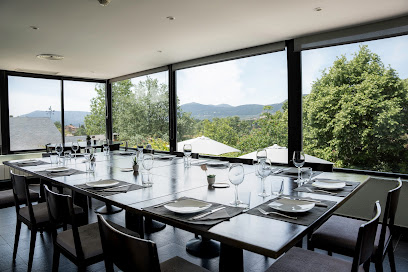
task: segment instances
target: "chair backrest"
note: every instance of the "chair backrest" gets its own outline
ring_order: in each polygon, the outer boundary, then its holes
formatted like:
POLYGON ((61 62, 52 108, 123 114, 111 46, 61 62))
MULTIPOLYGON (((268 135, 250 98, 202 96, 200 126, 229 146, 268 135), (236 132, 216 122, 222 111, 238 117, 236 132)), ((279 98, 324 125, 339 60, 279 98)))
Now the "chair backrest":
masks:
POLYGON ((377 252, 382 254, 385 244, 385 240, 386 236, 387 228, 388 227, 390 231, 390 238, 391 240, 394 226, 395 215, 397 210, 400 192, 401 186, 402 188, 402 183, 401 178, 398 178, 398 184, 395 188, 388 191, 386 203, 384 213, 383 221, 380 235, 379 244, 377 252))
POLYGON ((37 223, 36 222, 33 211, 32 204, 30 197, 28 185, 27 181, 25 176, 14 174, 12 170, 10 170, 10 172, 12 183, 13 193, 16 211, 19 215, 20 205, 25 204, 28 208, 29 213, 30 221, 33 224, 37 223))
POLYGON ((75 221, 75 215, 73 205, 72 197, 68 195, 59 194, 54 192, 49 189, 47 185, 44 185, 44 190, 50 221, 52 228, 52 234, 54 243, 57 237, 57 228, 62 224, 64 227, 68 224, 72 226, 72 230, 76 252, 76 256, 80 259, 84 259, 84 255, 80 238, 77 225, 75 221))
POLYGON ((360 265, 364 263, 370 259, 374 248, 374 241, 375 241, 378 224, 381 213, 381 207, 378 200, 376 200, 374 208, 374 215, 372 219, 368 222, 361 225, 359 229, 355 253, 352 266, 352 272, 357 272, 360 265))
POLYGON ((160 272, 160 265, 158 257, 156 244, 151 241, 138 238, 124 233, 114 228, 100 215, 98 215, 98 221, 105 261, 106 266, 114 264, 120 269, 124 271, 153 272, 160 272))

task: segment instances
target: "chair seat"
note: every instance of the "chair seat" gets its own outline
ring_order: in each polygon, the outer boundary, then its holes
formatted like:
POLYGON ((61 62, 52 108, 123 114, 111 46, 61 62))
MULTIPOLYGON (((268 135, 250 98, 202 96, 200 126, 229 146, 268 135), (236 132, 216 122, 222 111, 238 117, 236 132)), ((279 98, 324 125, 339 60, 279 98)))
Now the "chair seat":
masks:
MULTIPOLYGON (((8 189, 10 190, 6 190, 0 191, 0 208, 4 208, 13 206, 15 205, 13 193, 12 189, 8 189)), ((32 190, 29 190, 31 202, 35 202, 39 200, 39 194, 32 190)))
POLYGON ((164 272, 193 272, 191 271, 198 272, 209 272, 209 270, 189 262, 184 259, 177 256, 175 257, 170 259, 160 264, 161 271, 164 272))
MULTIPOLYGON (((98 223, 94 223, 78 227, 78 230, 84 254, 84 258, 87 259, 103 254, 101 240, 100 236, 98 223)), ((56 242, 59 246, 65 249, 70 252, 73 256, 77 257, 76 254, 74 240, 71 228, 58 234, 56 242)), ((112 222, 108 222, 113 226, 120 231, 125 233, 136 237, 140 237, 137 233, 123 227, 112 222)))
MULTIPOLYGON (((47 203, 39 203, 35 205, 32 205, 33 209, 34 216, 37 224, 45 223, 49 221, 49 216, 48 212, 47 203)), ((27 206, 20 208, 19 214, 25 219, 30 222, 29 210, 27 206)), ((75 214, 78 214, 83 213, 83 209, 80 207, 76 205, 74 205, 74 210, 75 214)))
MULTIPOLYGON (((362 224, 366 223, 366 221, 340 216, 333 215, 320 227, 313 233, 311 240, 313 247, 321 249, 330 250, 334 252, 350 256, 353 256, 355 249, 359 229, 362 224)), ((382 225, 378 223, 376 238, 374 244, 373 257, 377 254, 381 229, 382 225)), ((389 228, 387 226, 385 240, 388 241, 390 234, 389 228)))
MULTIPOLYGON (((310 272, 350 272, 352 267, 352 263, 345 260, 321 254, 316 252, 294 247, 279 259, 270 267, 265 272, 293 272, 297 271, 306 272, 312 271, 310 272)), ((364 272, 363 266, 360 266, 358 272, 364 272)))

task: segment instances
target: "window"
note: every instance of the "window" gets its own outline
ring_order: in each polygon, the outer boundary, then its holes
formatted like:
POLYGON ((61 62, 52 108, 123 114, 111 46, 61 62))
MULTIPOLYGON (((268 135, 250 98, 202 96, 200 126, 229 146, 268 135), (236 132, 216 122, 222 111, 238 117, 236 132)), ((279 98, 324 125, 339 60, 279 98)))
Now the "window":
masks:
POLYGON ((65 142, 84 141, 86 140, 86 136, 89 135, 95 139, 104 141, 106 133, 106 125, 105 88, 105 84, 79 81, 64 81, 64 120, 65 142))
POLYGON ((8 76, 9 93, 10 151, 43 149, 47 143, 54 143, 61 142, 61 94, 60 81, 58 80, 44 79, 12 76, 8 76))
MULTIPOLYGON (((272 147, 282 149, 287 148, 287 75, 286 54, 285 50, 277 52, 190 68, 177 71, 176 75, 178 103, 177 123, 178 135, 178 151, 182 151, 185 141, 197 141, 204 140, 209 144, 202 149, 196 144, 192 143, 192 151, 203 154, 255 158, 255 151, 261 148, 272 147), (225 146, 210 142, 207 138, 221 143, 225 146)), ((282 158, 287 164, 287 154, 282 158)))
POLYGON ((120 140, 128 143, 128 147, 135 147, 138 145, 144 145, 151 144, 155 150, 169 150, 169 100, 168 77, 168 71, 157 73, 112 83, 112 120, 114 139, 120 140))
POLYGON ((406 161, 408 157, 407 141, 408 111, 408 50, 408 35, 380 40, 311 50, 302 52, 302 69, 304 98, 303 105, 304 127, 304 149, 306 153, 335 163, 335 167, 371 170, 389 172, 408 173, 406 161))

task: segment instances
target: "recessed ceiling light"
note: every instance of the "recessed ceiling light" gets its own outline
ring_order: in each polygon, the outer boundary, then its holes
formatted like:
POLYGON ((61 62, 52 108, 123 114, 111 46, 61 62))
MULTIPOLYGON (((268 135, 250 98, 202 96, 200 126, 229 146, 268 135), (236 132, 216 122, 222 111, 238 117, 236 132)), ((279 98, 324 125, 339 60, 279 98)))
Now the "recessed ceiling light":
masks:
POLYGON ((322 9, 321 7, 317 7, 313 9, 315 10, 314 11, 318 12, 323 10, 322 9))
POLYGON ((176 19, 174 18, 176 17, 171 16, 167 16, 166 18, 171 21, 176 19))
POLYGON ((47 60, 60 60, 64 59, 64 56, 53 54, 41 54, 37 55, 37 58, 47 60))
POLYGON ((159 53, 162 53, 162 51, 160 50, 156 51, 159 53))
POLYGON ((111 0, 99 0, 97 1, 101 4, 99 5, 106 6, 110 3, 111 0))
POLYGON ((40 28, 36 26, 30 26, 30 28, 34 30, 38 30, 40 28))

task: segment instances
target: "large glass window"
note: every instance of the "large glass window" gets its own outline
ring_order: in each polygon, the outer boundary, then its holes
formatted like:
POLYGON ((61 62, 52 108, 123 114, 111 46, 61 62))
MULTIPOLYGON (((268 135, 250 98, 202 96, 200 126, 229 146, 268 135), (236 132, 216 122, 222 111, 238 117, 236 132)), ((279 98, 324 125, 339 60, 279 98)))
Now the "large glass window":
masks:
POLYGON ((61 142, 61 95, 60 80, 55 80, 34 78, 11 76, 8 77, 9 92, 10 136, 10 151, 42 149, 48 143, 52 143, 61 142))
POLYGON ((114 139, 127 142, 129 147, 135 147, 138 145, 144 145, 151 144, 155 150, 169 150, 169 100, 168 77, 168 71, 148 75, 112 83, 112 118, 114 139))
POLYGON ((302 71, 304 100, 303 105, 304 127, 304 149, 306 153, 335 163, 335 167, 374 170, 378 171, 408 173, 407 165, 408 153, 407 129, 408 125, 408 49, 408 36, 398 37, 312 50, 302 52, 302 71))
MULTIPOLYGON (((194 152, 203 154, 255 158, 255 150, 262 148, 276 149, 275 152, 285 152, 287 145, 287 75, 286 52, 282 51, 274 53, 266 54, 191 68, 177 71, 178 120, 178 150, 182 152, 182 147, 186 141, 191 143, 194 152)), ((287 162, 287 155, 281 156, 282 162, 287 162)))
POLYGON ((105 88, 105 84, 79 81, 68 81, 64 80, 64 118, 65 142, 84 141, 86 140, 86 136, 88 135, 97 140, 104 140, 106 133, 106 125, 105 88))

